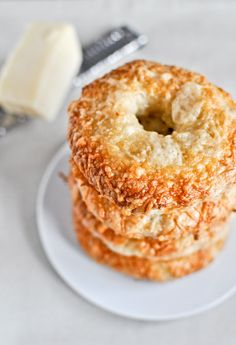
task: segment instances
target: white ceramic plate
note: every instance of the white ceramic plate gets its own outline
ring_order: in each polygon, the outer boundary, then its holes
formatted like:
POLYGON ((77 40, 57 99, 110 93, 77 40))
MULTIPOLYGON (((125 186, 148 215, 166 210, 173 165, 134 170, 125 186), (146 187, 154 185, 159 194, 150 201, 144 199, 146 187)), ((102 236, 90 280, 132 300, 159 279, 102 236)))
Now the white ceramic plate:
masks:
MULTIPOLYGON (((136 280, 116 272, 111 269, 96 263, 83 252, 77 242, 72 228, 71 217, 70 196, 66 185, 59 176, 59 172, 67 173, 69 150, 65 145, 58 152, 52 160, 46 171, 41 183, 37 203, 37 218, 40 237, 45 251, 51 263, 60 276, 72 289, 92 303, 113 313, 127 317, 143 320, 170 320, 185 317, 199 313, 219 304, 232 295, 236 289, 236 251, 235 247, 236 239, 236 232, 231 230, 231 235, 224 250, 210 266, 203 270, 181 279, 163 283, 158 283, 136 280)), ((234 219, 232 226, 236 224, 234 219)))

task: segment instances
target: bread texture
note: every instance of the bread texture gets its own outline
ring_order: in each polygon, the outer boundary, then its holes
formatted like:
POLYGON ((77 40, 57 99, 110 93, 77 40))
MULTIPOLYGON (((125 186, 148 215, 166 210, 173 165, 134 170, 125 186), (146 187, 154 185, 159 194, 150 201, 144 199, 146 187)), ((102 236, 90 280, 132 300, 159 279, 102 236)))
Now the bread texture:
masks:
POLYGON ((226 222, 222 222, 208 228, 203 228, 196 233, 191 231, 182 232, 181 236, 172 239, 167 237, 168 238, 155 239, 148 237, 143 239, 129 238, 116 234, 112 229, 108 228, 93 215, 87 208, 79 193, 75 196, 73 192, 73 215, 74 223, 77 223, 89 230, 93 236, 101 240, 101 242, 113 252, 126 256, 133 256, 162 261, 180 258, 194 253, 225 237, 226 231, 228 231, 224 225, 226 222))
POLYGON ((129 63, 113 71, 84 88, 80 99, 72 102, 68 108, 69 118, 68 139, 74 161, 85 178, 101 195, 111 199, 114 203, 128 212, 146 212, 152 209, 161 209, 186 206, 191 202, 219 195, 226 185, 235 184, 236 106, 230 95, 207 81, 202 75, 173 66, 168 66, 153 62, 140 60, 129 63))
POLYGON ((129 213, 117 205, 110 199, 99 194, 88 182, 80 172, 77 166, 71 158, 70 166, 72 170, 69 177, 69 182, 73 198, 73 204, 81 205, 78 199, 82 199, 90 213, 106 228, 110 228, 117 234, 130 238, 147 239, 145 238, 155 239, 163 243, 168 243, 171 241, 190 234, 195 237, 198 237, 200 232, 206 231, 220 223, 227 221, 231 213, 236 207, 236 185, 227 186, 221 194, 211 199, 200 200, 193 202, 187 206, 166 210, 153 209, 145 213, 129 213))
POLYGON ((126 256, 118 254, 112 251, 98 238, 92 235, 93 234, 79 222, 74 224, 77 236, 77 237, 82 247, 88 255, 99 263, 109 266, 118 271, 139 279, 146 279, 156 281, 166 281, 175 278, 179 278, 199 270, 207 266, 221 250, 224 244, 226 237, 218 240, 217 242, 211 244, 207 247, 187 256, 172 260, 162 261, 133 256, 126 256))
POLYGON ((72 199, 72 214, 75 231, 82 248, 96 261, 136 278, 163 281, 184 276, 201 269, 209 264, 222 249, 228 234, 228 223, 236 206, 236 104, 228 93, 211 83, 202 75, 185 69, 142 60, 137 60, 124 65, 100 78, 83 88, 81 98, 72 102, 69 107, 68 141, 71 151, 69 162, 70 170, 68 181, 72 199))

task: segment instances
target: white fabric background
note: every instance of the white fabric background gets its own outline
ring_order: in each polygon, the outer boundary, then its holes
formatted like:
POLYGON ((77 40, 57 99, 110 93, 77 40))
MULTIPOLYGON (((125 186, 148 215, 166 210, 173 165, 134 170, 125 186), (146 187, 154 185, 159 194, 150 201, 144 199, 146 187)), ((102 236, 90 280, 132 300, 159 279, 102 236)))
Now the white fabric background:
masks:
MULTIPOLYGON (((49 124, 36 120, 12 132, 4 139, 0 140, 0 344, 35 345, 111 344, 164 344, 186 345, 193 344, 235 344, 236 332, 235 322, 236 310, 236 296, 232 298, 220 306, 202 315, 174 322, 156 323, 137 322, 114 316, 93 306, 72 292, 54 272, 44 254, 38 237, 35 216, 35 201, 40 180, 46 165, 56 150, 64 140, 66 128, 66 114, 65 107, 54 123, 49 124)), ((12 48, 24 26, 30 21, 37 19, 57 19, 71 21, 78 29, 82 42, 88 42, 105 29, 118 24, 127 23, 148 34, 151 42, 143 52, 136 54, 136 57, 144 56, 170 64, 181 65, 204 73, 213 81, 236 95, 235 75, 236 71, 236 46, 235 42, 236 24, 236 6, 235 2, 198 1, 135 1, 123 0, 115 1, 90 0, 86 1, 20 2, 0 2, 0 60, 4 59, 8 51, 12 48)))

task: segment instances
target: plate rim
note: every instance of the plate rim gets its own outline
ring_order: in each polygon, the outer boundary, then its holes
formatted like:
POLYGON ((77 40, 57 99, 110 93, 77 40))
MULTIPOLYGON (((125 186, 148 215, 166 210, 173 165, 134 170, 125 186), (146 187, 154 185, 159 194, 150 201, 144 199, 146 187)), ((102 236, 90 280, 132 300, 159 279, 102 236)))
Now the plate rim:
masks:
POLYGON ((46 193, 46 188, 49 182, 50 178, 54 171, 57 165, 60 161, 66 154, 69 149, 67 142, 60 146, 52 156, 43 173, 39 186, 36 201, 36 220, 38 231, 40 241, 44 252, 50 264, 54 270, 61 280, 65 282, 71 290, 91 304, 117 316, 135 320, 144 321, 148 322, 149 321, 164 322, 182 319, 201 314, 211 309, 216 307, 234 295, 236 291, 236 283, 232 288, 228 290, 218 298, 202 306, 189 311, 176 313, 171 315, 167 315, 162 317, 158 316, 154 316, 140 315, 136 312, 135 314, 131 312, 121 312, 113 309, 98 302, 91 298, 83 292, 79 291, 65 276, 48 248, 48 246, 44 237, 43 224, 42 226, 43 207, 43 203, 44 197, 46 193))

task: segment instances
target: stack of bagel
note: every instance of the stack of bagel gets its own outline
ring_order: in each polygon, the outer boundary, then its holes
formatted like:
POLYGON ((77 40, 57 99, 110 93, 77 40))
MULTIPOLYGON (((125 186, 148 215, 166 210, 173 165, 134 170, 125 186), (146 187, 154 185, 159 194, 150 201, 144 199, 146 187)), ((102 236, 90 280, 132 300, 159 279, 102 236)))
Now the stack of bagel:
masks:
POLYGON ((208 82, 204 76, 179 68, 143 60, 131 62, 113 71, 84 88, 80 99, 72 102, 69 107, 69 118, 68 139, 71 151, 70 160, 70 172, 68 180, 72 197, 73 219, 76 234, 83 249, 95 260, 134 277, 161 281, 184 276, 202 268, 212 261, 223 246, 228 234, 228 223, 236 204, 236 105, 228 93, 208 82))

